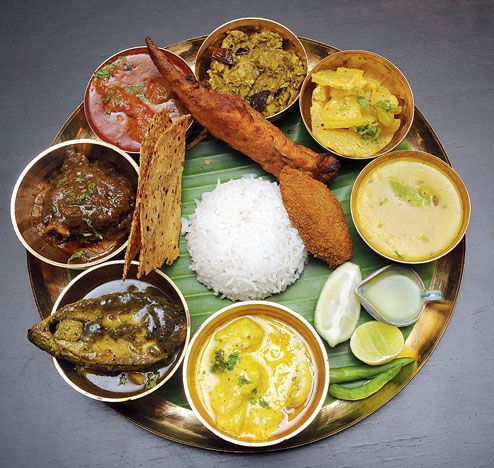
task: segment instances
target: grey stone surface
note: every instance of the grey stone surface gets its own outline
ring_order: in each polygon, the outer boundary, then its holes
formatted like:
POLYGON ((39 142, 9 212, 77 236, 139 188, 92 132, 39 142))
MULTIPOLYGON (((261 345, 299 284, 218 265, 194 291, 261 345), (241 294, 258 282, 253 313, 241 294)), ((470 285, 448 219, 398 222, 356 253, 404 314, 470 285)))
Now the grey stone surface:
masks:
POLYGON ((1 293, 0 354, 0 465, 5 466, 221 466, 422 466, 492 466, 494 434, 493 299, 492 265, 493 261, 494 175, 492 126, 494 114, 494 3, 490 1, 291 1, 109 1, 0 2, 0 135, 1 293), (61 381, 49 358, 27 342, 25 331, 38 319, 28 280, 25 253, 10 227, 9 200, 16 177, 33 157, 48 146, 56 131, 82 99, 88 75, 104 58, 123 48, 141 44, 148 33, 161 45, 206 33, 225 21, 242 16, 265 16, 281 21, 299 34, 341 47, 374 50, 395 62, 409 78, 418 105, 436 130, 456 168, 470 189, 473 211, 468 237, 466 266, 462 290, 450 326, 428 363, 404 391, 373 415, 352 428, 316 444, 291 451, 259 456, 235 456, 193 449, 161 439, 125 421, 105 405, 86 399, 61 381))

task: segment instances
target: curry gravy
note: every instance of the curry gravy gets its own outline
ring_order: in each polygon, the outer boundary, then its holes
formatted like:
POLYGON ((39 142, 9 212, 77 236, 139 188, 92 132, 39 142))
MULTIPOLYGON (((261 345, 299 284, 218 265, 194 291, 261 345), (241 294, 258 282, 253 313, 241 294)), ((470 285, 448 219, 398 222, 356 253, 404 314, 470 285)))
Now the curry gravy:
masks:
POLYGON ((314 360, 309 347, 298 333, 286 324, 262 315, 239 317, 224 325, 211 336, 201 351, 195 373, 195 382, 198 394, 209 414, 220 430, 240 439, 254 441, 266 440, 286 430, 290 426, 296 424, 310 402, 316 383, 316 372, 314 366, 314 360))

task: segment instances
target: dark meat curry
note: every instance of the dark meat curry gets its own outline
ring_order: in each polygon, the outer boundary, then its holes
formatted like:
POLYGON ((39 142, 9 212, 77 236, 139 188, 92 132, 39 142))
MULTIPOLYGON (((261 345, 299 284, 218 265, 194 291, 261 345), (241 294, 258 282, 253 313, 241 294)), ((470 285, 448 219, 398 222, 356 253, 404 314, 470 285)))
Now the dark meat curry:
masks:
POLYGON ((100 161, 90 162, 84 154, 69 151, 60 171, 53 179, 42 200, 42 222, 39 226, 40 233, 44 238, 58 246, 71 257, 70 262, 80 258, 84 261, 88 261, 89 252, 95 253, 107 250, 129 232, 132 214, 135 202, 135 189, 127 178, 112 166, 100 161), (83 247, 90 247, 86 254, 83 247))

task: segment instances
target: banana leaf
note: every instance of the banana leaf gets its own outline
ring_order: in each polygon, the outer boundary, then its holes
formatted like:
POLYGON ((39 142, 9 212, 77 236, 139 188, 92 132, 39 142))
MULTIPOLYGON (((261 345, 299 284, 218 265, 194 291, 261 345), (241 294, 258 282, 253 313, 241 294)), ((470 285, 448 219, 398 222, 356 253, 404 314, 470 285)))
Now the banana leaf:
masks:
MULTIPOLYGON (((267 180, 274 181, 274 177, 267 173, 256 163, 246 156, 234 150, 224 143, 212 137, 209 137, 187 152, 183 176, 182 199, 183 205, 182 216, 187 218, 194 212, 196 201, 200 199, 203 193, 213 190, 218 184, 250 174, 254 174, 267 180)), ((180 239, 180 258, 170 267, 162 270, 173 279, 184 295, 190 310, 193 334, 208 316, 233 302, 215 295, 208 289, 197 281, 195 273, 190 269, 190 257, 187 251, 185 238, 180 239)), ((360 266, 364 278, 379 268, 389 264, 389 261, 374 253, 359 236, 351 220, 349 201, 354 180, 365 165, 366 161, 342 160, 342 168, 339 175, 329 186, 341 204, 349 224, 354 248, 354 255, 352 261, 360 266)), ((268 300, 288 306, 312 323, 315 306, 321 290, 327 278, 332 271, 325 262, 311 257, 301 277, 283 293, 268 298, 268 300)), ((276 123, 287 137, 319 152, 323 151, 306 130, 297 108, 276 123)), ((169 382, 156 392, 159 396, 180 406, 188 407, 182 383, 182 373, 180 369, 169 382)), ((333 348, 326 346, 331 366, 337 367, 357 364, 358 361, 351 352, 348 341, 333 348)), ((434 264, 430 263, 414 267, 428 288, 431 282, 434 264)), ((371 320, 370 316, 362 309, 359 324, 371 320)), ((414 325, 401 329, 406 340, 414 325)), ((410 149, 410 144, 405 141, 396 149, 410 149)))

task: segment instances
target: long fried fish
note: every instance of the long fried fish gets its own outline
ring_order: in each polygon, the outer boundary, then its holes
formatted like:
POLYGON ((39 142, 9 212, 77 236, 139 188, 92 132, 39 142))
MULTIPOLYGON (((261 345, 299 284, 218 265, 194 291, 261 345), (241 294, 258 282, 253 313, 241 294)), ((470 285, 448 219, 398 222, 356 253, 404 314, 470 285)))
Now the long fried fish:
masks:
POLYGON ((266 118, 237 96, 221 94, 211 88, 209 84, 198 82, 193 75, 187 75, 172 64, 148 36, 146 40, 150 56, 169 87, 173 90, 195 119, 216 137, 224 141, 237 150, 245 154, 261 165, 264 169, 277 177, 283 168, 287 165, 306 173, 312 177, 324 182, 329 182, 336 176, 340 165, 338 160, 332 155, 328 153, 319 154, 287 138, 282 131, 265 119, 266 118))
POLYGON ((306 247, 313 255, 326 261, 330 266, 335 267, 350 259, 353 254, 352 243, 347 222, 340 204, 334 195, 327 186, 309 177, 305 174, 297 170, 285 166, 279 177, 282 200, 291 221, 298 231, 306 247))
POLYGON ((28 332, 28 339, 34 344, 55 357, 64 359, 76 365, 103 371, 144 371, 170 363, 186 339, 187 329, 185 314, 180 308, 163 297, 141 292, 128 291, 104 295, 98 298, 81 300, 63 307, 54 314, 35 325, 28 332))

